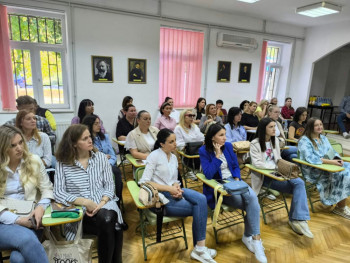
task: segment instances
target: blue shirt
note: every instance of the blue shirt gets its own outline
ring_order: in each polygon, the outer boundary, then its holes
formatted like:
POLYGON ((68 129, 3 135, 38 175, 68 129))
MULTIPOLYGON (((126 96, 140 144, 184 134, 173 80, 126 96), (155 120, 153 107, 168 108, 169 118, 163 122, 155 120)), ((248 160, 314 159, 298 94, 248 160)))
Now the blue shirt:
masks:
POLYGON ((345 96, 347 97, 344 97, 339 107, 340 111, 344 113, 350 113, 350 96, 345 96))
POLYGON ((105 139, 103 140, 98 136, 97 135, 94 139, 94 146, 101 152, 105 154, 107 154, 111 156, 108 160, 111 165, 115 165, 116 163, 117 158, 113 148, 109 139, 109 138, 108 134, 103 134, 105 135, 105 139))
POLYGON ((247 133, 243 126, 239 125, 237 127, 233 125, 233 129, 231 129, 231 127, 229 123, 228 123, 224 126, 226 130, 226 142, 233 143, 233 142, 242 141, 246 141, 247 139, 247 133))

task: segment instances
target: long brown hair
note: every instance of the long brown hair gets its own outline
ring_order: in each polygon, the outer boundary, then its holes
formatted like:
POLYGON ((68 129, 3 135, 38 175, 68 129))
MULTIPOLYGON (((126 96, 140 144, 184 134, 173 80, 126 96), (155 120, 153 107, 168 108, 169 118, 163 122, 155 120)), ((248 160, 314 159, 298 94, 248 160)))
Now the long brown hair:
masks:
MULTIPOLYGON (((75 124, 67 128, 63 135, 55 156, 56 156, 57 161, 58 161, 65 164, 69 164, 73 165, 78 156, 76 147, 73 146, 75 146, 82 135, 89 128, 85 125, 79 124, 75 124)), ((94 147, 93 150, 95 152, 97 151, 94 147)))
MULTIPOLYGON (((32 112, 25 109, 24 109, 22 110, 21 110, 17 113, 15 122, 15 126, 21 130, 23 132, 22 122, 25 117, 32 112)), ((38 145, 40 145, 42 141, 38 130, 36 126, 33 130, 31 135, 38 140, 38 145)))
POLYGON ((305 128, 304 135, 305 136, 310 140, 315 148, 316 149, 318 149, 317 145, 313 138, 312 139, 312 134, 314 131, 314 126, 316 121, 319 120, 322 122, 319 118, 315 117, 313 117, 308 120, 305 128))
POLYGON ((211 103, 206 105, 205 114, 206 116, 210 115, 209 110, 211 106, 217 107, 216 106, 216 105, 211 103))

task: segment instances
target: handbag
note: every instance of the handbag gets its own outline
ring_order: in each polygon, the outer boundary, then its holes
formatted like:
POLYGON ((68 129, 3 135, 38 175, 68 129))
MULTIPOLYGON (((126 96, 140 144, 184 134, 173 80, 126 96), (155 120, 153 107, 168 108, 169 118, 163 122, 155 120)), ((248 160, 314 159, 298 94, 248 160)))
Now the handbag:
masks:
POLYGON ((26 200, 21 200, 9 198, 1 198, 0 201, 0 205, 5 207, 8 208, 9 211, 15 214, 22 216, 29 216, 34 209, 35 202, 34 201, 26 200))
POLYGON ((243 181, 239 181, 233 180, 235 181, 230 181, 223 184, 219 183, 215 186, 214 191, 215 200, 217 201, 214 211, 214 213, 212 221, 212 225, 215 229, 217 223, 217 219, 220 212, 221 207, 223 199, 223 194, 220 195, 219 199, 217 199, 217 193, 218 189, 223 188, 228 194, 233 195, 241 195, 248 192, 249 188, 247 183, 243 181))
POLYGON ((294 163, 281 159, 280 158, 277 162, 277 174, 281 176, 285 179, 289 180, 291 179, 298 178, 299 176, 300 171, 299 166, 294 163))
POLYGON ((234 151, 236 152, 241 151, 249 151, 250 149, 250 142, 248 141, 237 141, 239 142, 234 142, 232 143, 234 151))
POLYGON ((203 142, 188 142, 190 143, 186 143, 185 147, 184 152, 186 155, 198 155, 199 153, 199 149, 203 144, 203 142))
POLYGON ((156 215, 157 221, 157 230, 156 239, 157 243, 161 242, 161 232, 163 220, 163 209, 161 205, 159 193, 157 189, 150 184, 148 183, 143 183, 140 188, 139 195, 139 201, 144 205, 148 207, 152 207, 156 206, 154 211, 156 215))
POLYGON ((50 263, 64 262, 75 263, 92 263, 92 247, 93 239, 81 239, 82 233, 81 235, 82 229, 82 221, 80 221, 76 235, 74 241, 57 241, 53 234, 48 228, 44 228, 44 232, 48 240, 45 240, 42 244, 47 254, 50 263))

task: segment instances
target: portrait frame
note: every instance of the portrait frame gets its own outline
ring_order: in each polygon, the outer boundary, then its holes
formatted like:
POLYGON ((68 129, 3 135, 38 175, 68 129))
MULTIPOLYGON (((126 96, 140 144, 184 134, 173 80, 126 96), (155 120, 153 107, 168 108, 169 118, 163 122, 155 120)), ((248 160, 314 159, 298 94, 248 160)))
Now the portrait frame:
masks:
POLYGON ((101 56, 93 55, 91 56, 92 74, 92 81, 95 83, 112 83, 114 82, 113 77, 113 57, 109 56, 101 56), (102 78, 99 77, 98 74, 97 64, 101 62, 104 61, 107 67, 107 69, 106 76, 102 78))
POLYGON ((146 84, 147 82, 147 60, 145 59, 128 58, 128 71, 127 69, 128 74, 127 76, 129 85, 130 84, 146 84), (136 64, 139 64, 139 67, 136 66, 136 64))
POLYGON ((218 61, 217 72, 217 82, 228 83, 230 82, 231 70, 231 61, 218 61))
POLYGON ((238 79, 238 83, 250 83, 251 71, 252 67, 252 63, 240 63, 239 66, 239 72, 238 79), (247 69, 244 68, 247 67, 247 69))

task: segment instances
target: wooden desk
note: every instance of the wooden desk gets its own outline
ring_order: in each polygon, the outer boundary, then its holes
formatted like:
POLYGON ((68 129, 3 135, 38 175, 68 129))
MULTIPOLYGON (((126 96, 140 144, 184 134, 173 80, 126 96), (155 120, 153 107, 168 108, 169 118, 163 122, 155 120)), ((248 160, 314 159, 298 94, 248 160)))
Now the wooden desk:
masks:
POLYGON ((51 215, 51 206, 48 206, 46 210, 42 219, 42 225, 46 227, 50 226, 54 226, 59 225, 76 222, 82 220, 83 214, 83 210, 81 206, 77 206, 78 209, 80 210, 78 218, 52 218, 51 215))
POLYGON ((293 143, 294 144, 298 144, 298 140, 288 139, 286 139, 286 142, 293 143))
POLYGON ((144 167, 145 165, 146 164, 142 161, 144 160, 136 159, 130 154, 126 154, 125 156, 128 161, 136 168, 144 167))
POLYGON ((177 150, 178 153, 182 156, 186 158, 193 159, 200 158, 200 156, 198 155, 188 155, 183 152, 184 151, 177 150))
MULTIPOLYGON (((196 174, 196 177, 205 184, 214 189, 219 183, 214 179, 207 179, 204 174, 200 173, 196 174)), ((219 188, 217 192, 226 196, 230 196, 229 195, 223 188, 219 188)))
POLYGON ((254 166, 250 164, 246 164, 245 166, 251 170, 258 173, 271 178, 278 181, 284 181, 286 180, 282 177, 278 177, 270 173, 275 172, 275 170, 273 169, 261 169, 257 168, 254 166))
POLYGON ((347 157, 342 156, 344 157, 341 157, 344 162, 350 162, 350 156, 345 156, 347 157))
POLYGON ((333 173, 338 172, 345 170, 345 168, 340 166, 328 164, 319 164, 321 165, 312 164, 303 160, 297 158, 293 158, 293 161, 297 163, 305 165, 325 171, 333 173))
POLYGON ((118 145, 123 146, 125 145, 125 141, 120 141, 115 138, 112 138, 112 142, 113 141, 118 144, 118 145))
POLYGON ((335 130, 323 130, 323 132, 325 135, 326 136, 329 134, 339 134, 339 132, 335 130))

